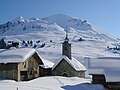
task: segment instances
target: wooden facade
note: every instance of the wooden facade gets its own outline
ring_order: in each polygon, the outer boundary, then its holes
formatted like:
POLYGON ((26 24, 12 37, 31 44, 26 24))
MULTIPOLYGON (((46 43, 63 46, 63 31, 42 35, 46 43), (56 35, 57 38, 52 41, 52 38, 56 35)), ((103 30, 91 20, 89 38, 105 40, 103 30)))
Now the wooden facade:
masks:
POLYGON ((60 76, 73 77, 77 77, 75 76, 82 78, 86 77, 85 76, 85 71, 80 70, 82 71, 76 71, 65 59, 64 61, 64 57, 59 63, 52 71, 52 75, 56 76, 60 76))

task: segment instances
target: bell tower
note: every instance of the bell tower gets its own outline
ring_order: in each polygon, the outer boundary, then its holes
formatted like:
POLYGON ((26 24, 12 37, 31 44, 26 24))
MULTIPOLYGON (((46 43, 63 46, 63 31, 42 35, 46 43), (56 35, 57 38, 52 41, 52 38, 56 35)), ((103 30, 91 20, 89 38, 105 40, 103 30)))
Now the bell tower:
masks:
POLYGON ((64 55, 68 57, 70 60, 71 58, 71 44, 69 43, 68 34, 66 32, 66 38, 65 38, 63 43, 62 44, 62 55, 64 55))

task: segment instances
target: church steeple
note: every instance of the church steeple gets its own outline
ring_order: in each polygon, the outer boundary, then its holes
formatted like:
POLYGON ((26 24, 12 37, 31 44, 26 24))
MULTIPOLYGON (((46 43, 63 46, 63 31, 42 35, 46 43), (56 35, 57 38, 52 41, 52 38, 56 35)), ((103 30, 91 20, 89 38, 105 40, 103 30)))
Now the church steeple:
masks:
POLYGON ((70 60, 71 58, 71 44, 69 43, 68 34, 66 32, 66 37, 63 43, 62 44, 62 55, 66 55, 70 60))
POLYGON ((66 35, 65 41, 69 42, 67 41, 69 41, 67 32, 66 35))

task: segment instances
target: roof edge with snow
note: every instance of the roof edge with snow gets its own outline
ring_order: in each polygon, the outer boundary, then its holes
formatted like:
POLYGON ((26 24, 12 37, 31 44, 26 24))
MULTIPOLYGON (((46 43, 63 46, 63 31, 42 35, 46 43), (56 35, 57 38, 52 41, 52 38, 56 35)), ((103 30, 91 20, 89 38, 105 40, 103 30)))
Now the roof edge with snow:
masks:
POLYGON ((77 60, 73 57, 71 58, 73 59, 69 59, 67 56, 63 55, 58 61, 57 64, 56 62, 52 69, 53 70, 56 68, 61 61, 61 60, 65 59, 64 60, 68 63, 77 71, 86 71, 87 70, 84 65, 83 65, 77 60))

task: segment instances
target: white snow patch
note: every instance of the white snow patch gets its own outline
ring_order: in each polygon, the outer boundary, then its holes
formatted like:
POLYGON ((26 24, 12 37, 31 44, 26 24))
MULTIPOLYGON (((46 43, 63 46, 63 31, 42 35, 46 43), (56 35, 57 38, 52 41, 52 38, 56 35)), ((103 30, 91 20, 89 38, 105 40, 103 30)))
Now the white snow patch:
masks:
POLYGON ((105 88, 101 85, 97 84, 93 85, 95 84, 90 84, 91 82, 90 80, 82 78, 72 77, 68 78, 70 77, 51 76, 53 77, 43 77, 35 79, 30 81, 20 82, 16 82, 12 80, 0 80, 0 89, 3 90, 18 90, 16 89, 21 90, 105 90, 105 88))
POLYGON ((52 68, 54 64, 55 63, 50 62, 49 60, 43 59, 42 60, 42 61, 44 65, 40 65, 41 67, 46 68, 52 68))

